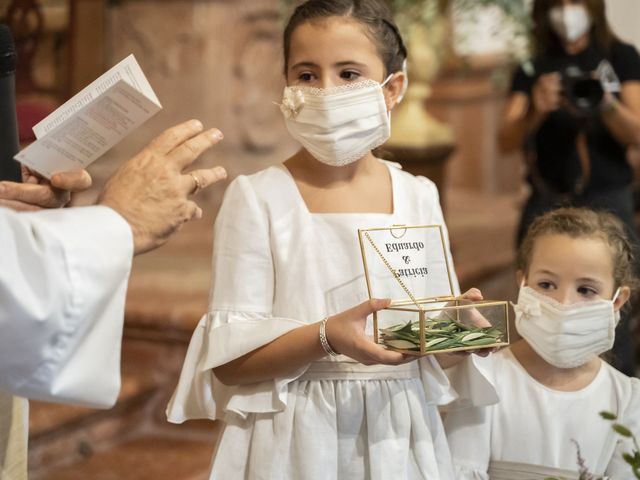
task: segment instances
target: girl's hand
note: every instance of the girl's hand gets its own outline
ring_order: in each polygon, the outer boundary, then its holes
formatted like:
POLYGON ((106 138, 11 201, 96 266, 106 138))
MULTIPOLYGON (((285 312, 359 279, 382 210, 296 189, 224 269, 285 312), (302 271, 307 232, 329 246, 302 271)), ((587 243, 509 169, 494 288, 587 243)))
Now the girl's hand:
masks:
MULTIPOLYGON (((484 328, 489 327, 493 325, 476 309, 469 309, 468 311, 469 315, 468 320, 476 326, 484 328)), ((484 299, 480 290, 476 288, 471 288, 460 297, 460 298, 473 301, 480 301, 484 299)), ((471 350, 464 352, 458 352, 464 355, 474 354, 485 357, 497 350, 498 349, 485 348, 483 349, 471 350)))
POLYGON ((540 116, 544 116, 560 108, 562 101, 562 87, 560 73, 552 73, 541 75, 535 83, 532 90, 532 108, 534 113, 540 116))
MULTIPOLYGON (((436 357, 442 368, 448 368, 460 362, 464 358, 470 354, 474 354, 485 357, 494 352, 496 349, 485 348, 483 349, 469 350, 457 352, 436 354, 436 357)), ((470 323, 479 327, 492 327, 491 323, 475 308, 466 310, 465 323, 470 323)), ((480 290, 476 288, 471 288, 457 298, 472 301, 480 301, 484 299, 480 290)))
MULTIPOLYGON (((483 328, 493 326, 476 308, 471 308, 464 311, 464 324, 471 324, 475 326, 483 328)), ((457 298, 474 302, 484 300, 480 290, 476 288, 472 288, 457 298)))
POLYGON ((473 301, 479 301, 483 300, 483 296, 481 292, 478 288, 473 287, 466 291, 466 292, 462 294, 457 298, 461 299, 473 301))
POLYGON ((327 339, 334 351, 347 356, 365 365, 380 364, 388 364, 392 365, 404 363, 414 360, 419 357, 406 355, 387 349, 383 346, 375 343, 365 335, 366 318, 373 313, 388 307, 392 301, 388 299, 372 299, 328 319, 326 325, 326 333, 327 339))

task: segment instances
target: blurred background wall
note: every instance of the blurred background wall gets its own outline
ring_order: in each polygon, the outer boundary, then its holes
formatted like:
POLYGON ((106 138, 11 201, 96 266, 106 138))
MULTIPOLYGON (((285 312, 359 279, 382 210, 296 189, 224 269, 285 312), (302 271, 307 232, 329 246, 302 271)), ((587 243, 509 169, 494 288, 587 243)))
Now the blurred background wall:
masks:
POLYGON ((610 22, 616 34, 626 41, 634 44, 636 48, 640 48, 640 29, 638 29, 638 18, 640 18, 640 2, 633 0, 606 0, 607 11, 610 22))
MULTIPOLYGON (((224 165, 231 179, 282 161, 297 148, 287 134, 277 106, 283 86, 281 50, 281 11, 276 0, 0 0, 0 17, 17 5, 30 15, 26 25, 39 27, 34 52, 19 59, 24 70, 19 85, 23 143, 31 142, 29 126, 127 55, 134 53, 165 109, 89 168, 96 182, 91 191, 74 199, 77 205, 93 202, 105 180, 117 166, 165 128, 193 117, 224 131, 225 141, 199 159, 197 166, 224 165)), ((165 424, 164 409, 175 382, 191 332, 207 306, 210 275, 211 228, 226 185, 218 185, 197 197, 206 214, 200 222, 191 223, 162 250, 136 258, 130 283, 123 348, 123 390, 116 408, 106 412, 32 401, 30 455, 31 479, 205 479, 218 426, 208 421, 177 427, 165 424)), ((442 134, 435 143, 412 150, 391 148, 392 159, 404 164, 406 169, 433 177, 439 187, 451 236, 455 264, 463 289, 479 285, 487 298, 514 300, 513 241, 515 226, 524 191, 522 162, 518 155, 501 155, 496 144, 496 133, 513 64, 514 38, 499 12, 487 9, 447 19, 449 57, 435 56, 433 44, 424 59, 437 65, 427 68, 430 92, 424 103, 442 134)), ((615 32, 640 46, 640 3, 636 0, 607 0, 615 32)))

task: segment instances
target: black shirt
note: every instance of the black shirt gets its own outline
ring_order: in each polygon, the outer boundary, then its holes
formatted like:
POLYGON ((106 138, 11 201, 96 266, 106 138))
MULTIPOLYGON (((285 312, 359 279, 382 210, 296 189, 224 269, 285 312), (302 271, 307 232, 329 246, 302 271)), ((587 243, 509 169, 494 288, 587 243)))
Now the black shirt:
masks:
MULTIPOLYGON (((601 191, 631 184, 633 177, 633 171, 626 158, 626 147, 618 142, 611 134, 599 115, 588 120, 577 117, 564 107, 554 112, 551 112, 531 140, 531 148, 535 153, 537 172, 548 185, 558 192, 572 192, 581 174, 580 162, 576 148, 576 137, 581 130, 586 132, 590 157, 590 179, 586 191, 601 191)), ((514 75, 511 88, 512 92, 521 92, 530 96, 534 84, 540 75, 553 72, 564 72, 569 66, 575 66, 585 72, 594 71, 603 59, 607 59, 622 84, 629 81, 640 81, 640 56, 635 48, 631 45, 616 41, 612 45, 607 55, 603 55, 595 47, 591 46, 575 55, 563 53, 536 58, 532 63, 533 71, 529 76, 521 66, 514 75)))

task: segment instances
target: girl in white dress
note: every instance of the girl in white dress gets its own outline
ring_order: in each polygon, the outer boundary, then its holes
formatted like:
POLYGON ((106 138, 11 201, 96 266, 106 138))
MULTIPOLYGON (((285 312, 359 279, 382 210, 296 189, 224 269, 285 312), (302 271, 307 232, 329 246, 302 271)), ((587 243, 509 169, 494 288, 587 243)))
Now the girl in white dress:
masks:
MULTIPOLYGON (((417 360, 372 343, 366 317, 389 304, 388 300, 367 300, 366 285, 356 229, 404 224, 444 224, 435 184, 423 177, 415 177, 375 157, 371 152, 389 137, 389 113, 403 92, 405 49, 399 33, 382 0, 310 0, 297 8, 284 33, 286 87, 281 107, 288 129, 304 148, 280 165, 234 180, 227 189, 215 226, 212 293, 209 309, 193 334, 179 383, 166 413, 173 423, 192 418, 220 419, 224 426, 213 461, 210 479, 409 479, 454 480, 453 467, 438 407, 456 398, 441 367, 433 356, 417 360)), ((476 289, 464 294, 468 299, 482 298, 476 289)))
MULTIPOLYGON (((569 480, 580 478, 575 440, 591 473, 617 480, 635 479, 622 454, 633 450, 633 443, 613 432, 610 422, 598 416, 601 411, 611 412, 637 436, 640 432, 640 379, 627 377, 598 357, 612 347, 620 309, 630 296, 630 287, 635 284, 630 246, 621 223, 611 215, 584 209, 558 209, 537 219, 530 227, 518 255, 518 268, 522 284, 515 309, 517 331, 524 338, 508 348, 486 358, 465 358, 465 363, 474 362, 492 379, 501 401, 493 406, 459 409, 446 413, 445 424, 456 469, 456 479, 535 480, 553 476, 569 480)), ((466 381, 455 377, 465 364, 452 368, 451 377, 455 386, 466 381)))

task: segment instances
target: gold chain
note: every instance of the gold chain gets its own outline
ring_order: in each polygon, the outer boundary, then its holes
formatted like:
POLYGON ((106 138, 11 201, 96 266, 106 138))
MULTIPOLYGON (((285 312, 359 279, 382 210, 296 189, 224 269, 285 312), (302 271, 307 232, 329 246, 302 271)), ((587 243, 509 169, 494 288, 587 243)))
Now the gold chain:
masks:
POLYGON ((365 236, 375 251, 381 259, 386 267, 392 274, 395 279, 406 293, 419 310, 423 310, 421 306, 408 288, 400 278, 398 274, 392 267, 376 245, 371 238, 368 232, 364 232, 365 236))

